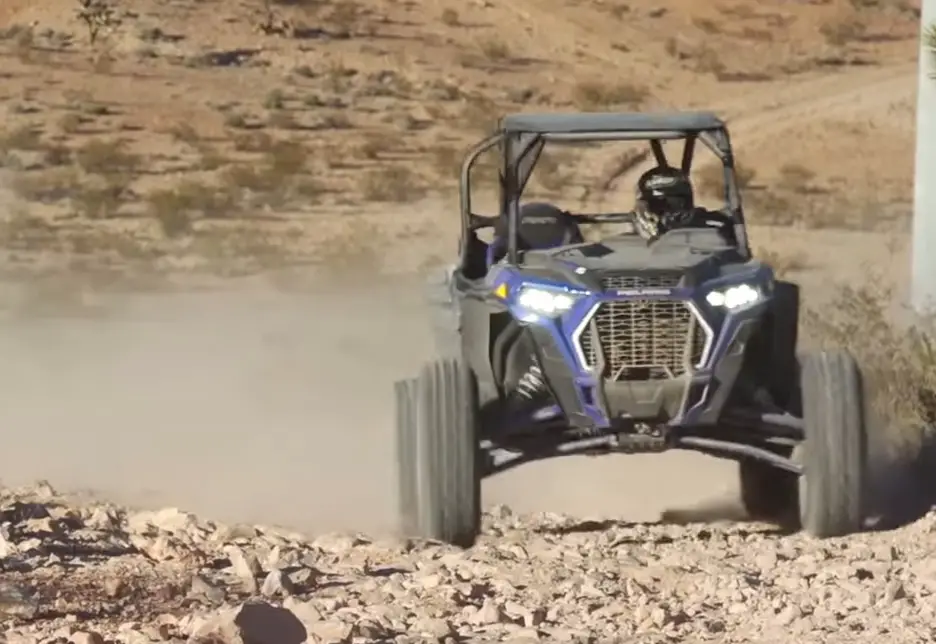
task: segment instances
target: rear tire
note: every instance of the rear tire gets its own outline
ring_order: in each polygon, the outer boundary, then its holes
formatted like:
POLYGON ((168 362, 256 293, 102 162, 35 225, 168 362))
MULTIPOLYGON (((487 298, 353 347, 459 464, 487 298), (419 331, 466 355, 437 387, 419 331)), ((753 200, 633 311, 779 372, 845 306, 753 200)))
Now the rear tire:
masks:
POLYGON ((806 440, 794 450, 794 458, 802 464, 805 473, 799 478, 799 515, 804 530, 818 538, 842 536, 860 531, 863 527, 865 489, 867 474, 867 435, 863 381, 860 370, 853 356, 845 351, 825 351, 804 356, 800 362, 800 384, 806 440))
POLYGON ((462 547, 473 545, 480 530, 480 482, 478 430, 478 398, 476 382, 470 370, 459 359, 445 358, 426 365, 414 383, 412 399, 414 405, 406 427, 397 427, 400 452, 400 476, 402 525, 409 535, 440 541, 462 547))

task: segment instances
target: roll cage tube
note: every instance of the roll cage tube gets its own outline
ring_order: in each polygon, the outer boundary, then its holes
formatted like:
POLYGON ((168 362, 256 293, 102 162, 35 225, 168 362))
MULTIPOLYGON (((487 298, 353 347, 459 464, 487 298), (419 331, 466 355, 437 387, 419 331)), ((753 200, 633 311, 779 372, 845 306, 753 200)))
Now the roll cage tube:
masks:
MULTIPOLYGON (((468 250, 467 237, 468 233, 474 230, 475 226, 474 216, 471 210, 471 170, 478 157, 492 148, 504 139, 504 132, 498 132, 475 145, 468 153, 461 166, 460 179, 460 203, 461 231, 459 239, 459 260, 460 266, 464 266, 467 261, 468 250)), ((500 198, 503 203, 505 191, 503 185, 503 179, 501 177, 500 198)))
POLYGON ((520 199, 547 140, 584 141, 648 140, 658 163, 667 161, 660 143, 661 139, 680 139, 685 141, 680 166, 686 173, 691 170, 696 140, 700 139, 722 162, 724 174, 724 199, 732 217, 739 249, 747 260, 751 257, 729 135, 725 128, 693 132, 662 131, 654 132, 590 132, 568 133, 497 132, 472 148, 467 155, 461 167, 460 205, 462 229, 459 244, 459 255, 462 266, 467 260, 467 234, 478 226, 478 217, 471 212, 471 170, 480 155, 497 145, 502 144, 499 178, 499 196, 501 211, 508 216, 508 244, 506 260, 513 265, 519 262, 517 241, 520 199))

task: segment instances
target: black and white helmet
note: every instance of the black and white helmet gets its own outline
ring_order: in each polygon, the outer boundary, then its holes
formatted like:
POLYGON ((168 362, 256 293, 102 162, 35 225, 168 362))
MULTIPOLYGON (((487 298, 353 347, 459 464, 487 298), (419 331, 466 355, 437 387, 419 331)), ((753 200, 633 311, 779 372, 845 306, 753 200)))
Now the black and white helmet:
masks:
POLYGON ((654 238, 690 219, 694 210, 694 196, 692 184, 687 174, 677 168, 665 167, 655 167, 644 173, 638 180, 636 190, 635 211, 638 233, 647 238, 654 238))

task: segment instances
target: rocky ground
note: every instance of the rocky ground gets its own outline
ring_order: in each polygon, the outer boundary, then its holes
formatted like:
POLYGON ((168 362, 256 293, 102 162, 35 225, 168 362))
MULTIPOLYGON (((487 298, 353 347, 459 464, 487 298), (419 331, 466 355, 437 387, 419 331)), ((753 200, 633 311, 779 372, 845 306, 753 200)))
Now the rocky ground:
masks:
POLYGON ((0 531, 3 560, 1 612, 10 644, 188 642, 192 644, 262 644, 497 641, 522 642, 668 642, 689 641, 758 642, 931 641, 935 635, 936 555, 929 539, 936 529, 936 512, 901 530, 820 542, 800 535, 783 535, 761 524, 640 524, 578 520, 556 515, 517 516, 503 506, 486 515, 485 535, 475 548, 464 551, 436 544, 350 535, 327 535, 312 539, 268 527, 220 525, 175 509, 136 512, 104 503, 67 500, 43 483, 29 489, 3 490, 0 531))

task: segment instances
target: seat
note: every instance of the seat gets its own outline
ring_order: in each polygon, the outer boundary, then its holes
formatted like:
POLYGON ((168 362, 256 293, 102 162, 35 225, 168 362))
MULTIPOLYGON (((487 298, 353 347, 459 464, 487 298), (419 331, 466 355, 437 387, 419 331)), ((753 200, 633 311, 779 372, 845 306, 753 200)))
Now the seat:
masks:
MULTIPOLYGON (((543 250, 571 244, 584 243, 584 238, 580 228, 574 217, 551 204, 543 202, 531 202, 521 206, 519 214, 518 231, 518 249, 522 251, 531 250, 543 250)), ((490 265, 501 259, 506 252, 507 242, 507 219, 503 216, 495 226, 495 240, 490 244, 488 256, 490 265)))

